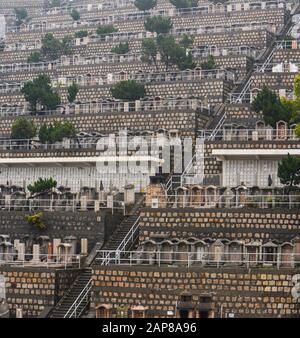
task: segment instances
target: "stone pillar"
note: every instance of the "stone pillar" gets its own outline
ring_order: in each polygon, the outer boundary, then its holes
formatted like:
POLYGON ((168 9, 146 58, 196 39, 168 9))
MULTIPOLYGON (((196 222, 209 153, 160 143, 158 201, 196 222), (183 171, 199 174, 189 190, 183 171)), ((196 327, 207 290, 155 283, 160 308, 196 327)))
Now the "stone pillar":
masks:
POLYGON ((88 253, 88 239, 84 238, 82 238, 81 241, 81 254, 83 255, 87 255, 88 253))

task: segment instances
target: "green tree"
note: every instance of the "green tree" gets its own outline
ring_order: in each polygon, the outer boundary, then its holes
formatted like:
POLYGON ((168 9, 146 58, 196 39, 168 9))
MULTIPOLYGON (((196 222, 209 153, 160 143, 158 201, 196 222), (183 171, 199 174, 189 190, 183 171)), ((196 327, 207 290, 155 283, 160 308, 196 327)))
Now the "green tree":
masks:
POLYGON ((36 136, 36 127, 33 122, 25 117, 18 117, 13 123, 11 129, 11 139, 31 139, 36 136))
POLYGON ((31 53, 27 59, 27 63, 38 63, 43 61, 43 59, 41 53, 37 51, 35 51, 31 53))
POLYGON ((280 120, 284 121, 289 122, 292 116, 292 113, 288 105, 282 104, 282 103, 278 95, 274 91, 270 90, 267 86, 263 86, 262 90, 256 96, 251 105, 251 108, 257 113, 262 112, 265 123, 271 125, 272 127, 276 127, 276 123, 280 120))
POLYGON ((184 34, 179 43, 183 48, 188 49, 192 47, 194 42, 194 38, 193 37, 188 35, 189 34, 184 34))
POLYGON ((44 178, 40 178, 36 181, 31 185, 31 184, 27 186, 28 191, 32 194, 43 193, 47 192, 51 190, 57 186, 57 181, 56 181, 52 178, 48 178, 42 179, 44 178))
POLYGON ((144 12, 153 8, 157 5, 157 0, 135 0, 134 4, 140 11, 144 11, 144 12))
POLYGON ((156 41, 154 38, 145 38, 142 42, 142 47, 141 51, 142 57, 142 61, 147 63, 150 64, 154 64, 157 70, 158 70, 157 60, 158 48, 156 41))
POLYGON ((46 75, 42 74, 44 75, 40 75, 35 79, 26 83, 21 90, 22 94, 24 95, 25 99, 30 105, 32 111, 37 113, 37 104, 41 105, 43 109, 55 110, 61 102, 59 95, 52 90, 50 78, 46 75))
POLYGON ((24 23, 27 17, 28 17, 28 13, 26 9, 24 8, 19 8, 21 9, 15 8, 14 10, 16 17, 16 25, 19 26, 23 23, 24 23))
POLYGON ((133 80, 128 80, 126 81, 122 81, 113 86, 111 89, 112 96, 116 99, 119 99, 125 101, 134 101, 145 97, 146 93, 145 88, 142 84, 140 84, 133 80))
POLYGON ((191 53, 188 53, 186 49, 180 46, 175 40, 174 36, 163 36, 161 35, 157 37, 157 43, 159 54, 160 52, 162 62, 165 64, 167 71, 171 65, 175 65, 181 70, 188 69, 192 69, 196 67, 196 63, 193 60, 191 53))
POLYGON ((52 0, 50 6, 52 8, 56 7, 60 7, 61 5, 61 0, 52 0))
POLYGON ((198 0, 170 0, 170 3, 174 5, 177 9, 184 9, 189 8, 198 7, 198 0))
POLYGON ((73 84, 68 87, 68 94, 67 98, 69 102, 69 103, 73 103, 74 102, 79 91, 79 88, 77 84, 75 83, 71 83, 73 84))
POLYGON ((106 24, 108 25, 104 25, 98 26, 98 27, 96 31, 97 35, 102 36, 106 36, 106 35, 118 32, 118 29, 113 26, 112 24, 106 24))
POLYGON ((298 74, 297 74, 294 80, 294 94, 297 101, 300 102, 300 73, 298 74))
POLYGON ((76 131, 74 126, 71 122, 67 121, 63 122, 56 122, 53 124, 48 124, 50 125, 43 124, 40 129, 39 132, 38 137, 39 135, 39 140, 44 144, 48 143, 52 144, 56 142, 62 142, 64 138, 75 138, 76 136, 76 131))
POLYGON ((201 69, 206 70, 211 70, 216 69, 216 65, 215 60, 213 56, 214 55, 209 55, 208 58, 209 59, 205 62, 201 63, 201 69))
POLYGON ((160 34, 165 34, 169 33, 172 28, 173 28, 173 24, 170 17, 156 16, 152 16, 154 17, 148 17, 144 23, 145 29, 150 32, 160 34))
POLYGON ((5 48, 5 42, 2 40, 0 40, 0 52, 3 52, 5 48))
POLYGON ((295 132, 296 136, 300 138, 300 124, 298 124, 295 129, 295 132))
POLYGON ((76 9, 72 9, 71 13, 70 14, 70 15, 73 19, 75 21, 79 21, 80 19, 80 14, 76 9))
POLYGON ((289 153, 286 157, 281 160, 278 166, 278 176, 280 180, 281 184, 283 184, 287 189, 287 193, 289 194, 292 189, 296 186, 300 184, 300 158, 295 156, 291 156, 289 153))
POLYGON ((48 33, 43 37, 42 42, 41 54, 47 59, 50 60, 56 60, 60 58, 60 57, 64 55, 68 55, 72 54, 71 44, 73 39, 69 36, 65 36, 62 40, 60 40, 54 37, 52 33, 48 33))
POLYGON ((128 42, 124 42, 126 43, 120 43, 120 44, 116 46, 111 49, 111 53, 117 54, 121 55, 129 53, 129 51, 130 51, 128 42))
POLYGON ((88 32, 85 30, 81 30, 79 31, 74 34, 75 38, 83 38, 88 36, 88 32))

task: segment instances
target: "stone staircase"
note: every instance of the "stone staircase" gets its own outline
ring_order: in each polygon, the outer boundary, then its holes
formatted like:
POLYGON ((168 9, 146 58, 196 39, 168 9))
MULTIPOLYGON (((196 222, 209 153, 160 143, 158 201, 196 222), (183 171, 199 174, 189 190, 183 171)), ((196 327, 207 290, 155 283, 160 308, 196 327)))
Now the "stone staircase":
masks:
MULTIPOLYGON (((139 216, 137 215, 132 215, 123 220, 123 221, 115 231, 110 238, 102 248, 101 250, 108 250, 108 251, 112 250, 112 251, 117 249, 121 243, 124 238, 137 220, 139 216)), ((131 248, 126 248, 126 250, 127 250, 131 248)))
MULTIPOLYGON (((70 288, 67 292, 56 305, 47 315, 48 318, 77 318, 83 316, 89 307, 90 299, 91 280, 92 270, 90 267, 93 263, 97 263, 97 253, 98 249, 111 251, 118 249, 123 240, 137 221, 139 216, 139 212, 143 205, 144 197, 143 195, 131 210, 131 215, 130 215, 124 219, 114 232, 108 241, 101 247, 98 242, 85 263, 86 268, 82 269, 81 273, 79 274, 70 288)), ((135 241, 130 241, 123 250, 130 250, 135 241)))
POLYGON ((89 293, 87 293, 87 298, 86 296, 76 308, 71 306, 76 303, 76 301, 80 296, 82 292, 91 281, 92 269, 86 268, 78 275, 71 287, 68 291, 48 315, 49 318, 78 318, 88 309, 90 300, 89 293))

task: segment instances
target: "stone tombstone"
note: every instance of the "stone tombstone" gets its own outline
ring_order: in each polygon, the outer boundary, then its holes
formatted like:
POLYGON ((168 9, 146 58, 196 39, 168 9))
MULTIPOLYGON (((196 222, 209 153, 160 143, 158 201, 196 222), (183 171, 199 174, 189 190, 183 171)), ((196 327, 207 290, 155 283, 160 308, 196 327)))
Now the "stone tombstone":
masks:
POLYGON ((70 149, 71 145, 71 142, 69 138, 63 138, 62 145, 64 149, 70 149))
POLYGON ((271 126, 267 126, 266 129, 266 139, 267 141, 271 141, 273 137, 273 128, 271 126))
POLYGON ((23 243, 19 243, 17 250, 18 253, 17 258, 18 260, 23 261, 25 260, 25 244, 23 243))
POLYGON ((280 140, 286 140, 287 138, 288 131, 287 124, 285 121, 278 121, 276 124, 276 138, 280 140))
POLYGON ((113 209, 114 205, 114 196, 110 194, 108 195, 107 196, 107 208, 109 209, 113 209))
POLYGON ((136 100, 135 103, 135 111, 139 111, 141 108, 141 101, 140 100, 136 100))
POLYGON ((61 243, 61 239, 53 239, 53 255, 56 256, 58 255, 58 248, 61 243))
POLYGON ((40 262, 40 245, 38 244, 34 244, 33 247, 33 254, 32 261, 36 263, 40 262))
POLYGON ((129 184, 131 185, 126 185, 124 189, 124 199, 125 205, 133 205, 135 202, 135 188, 133 184, 129 184))
POLYGON ((66 243, 71 245, 70 252, 71 255, 75 255, 77 250, 77 238, 74 236, 69 236, 64 239, 65 243, 66 243))
POLYGON ((14 246, 15 250, 19 251, 17 250, 19 250, 20 240, 19 239, 15 239, 14 242, 14 246))
POLYGON ((129 112, 129 102, 124 102, 124 112, 129 112))
POLYGON ((225 206, 225 208, 229 208, 232 207, 233 203, 234 203, 234 199, 235 195, 231 189, 229 188, 227 188, 223 194, 224 198, 225 206))
POLYGON ((16 309, 16 318, 20 319, 23 318, 23 309, 18 307, 16 309))
POLYGON ((114 83, 113 82, 113 75, 114 74, 111 73, 107 74, 107 80, 108 84, 114 83))
POLYGON ((286 98, 286 89, 279 89, 279 96, 282 97, 286 98))
POLYGON ((5 200, 5 208, 8 209, 10 208, 11 204, 11 195, 6 195, 4 196, 5 200))
POLYGON ((88 239, 84 238, 82 238, 81 241, 81 255, 87 255, 88 253, 88 239))
POLYGON ((87 209, 87 196, 81 196, 80 199, 81 210, 86 211, 87 209))

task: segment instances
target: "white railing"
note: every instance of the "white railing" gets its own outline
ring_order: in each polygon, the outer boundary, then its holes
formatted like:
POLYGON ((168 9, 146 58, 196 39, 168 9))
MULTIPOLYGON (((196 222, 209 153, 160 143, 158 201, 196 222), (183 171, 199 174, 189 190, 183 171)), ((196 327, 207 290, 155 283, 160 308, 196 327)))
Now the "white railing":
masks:
POLYGON ((74 302, 70 307, 67 312, 64 316, 64 318, 79 318, 83 312, 85 308, 85 306, 84 305, 82 309, 80 309, 81 304, 85 301, 87 305, 90 299, 90 294, 92 286, 92 280, 91 278, 78 296, 74 302))
MULTIPOLYGON (((103 25, 116 22, 144 20, 146 18, 150 16, 176 17, 189 16, 194 16, 198 14, 204 15, 206 14, 227 13, 230 6, 230 12, 241 12, 241 7, 234 7, 231 5, 222 5, 215 6, 211 4, 200 4, 200 7, 184 8, 178 10, 174 9, 167 10, 163 9, 147 11, 132 11, 116 14, 107 15, 107 14, 96 16, 91 19, 83 19, 75 24, 77 28, 85 27, 92 27, 91 24, 94 24, 97 19, 97 24, 103 25)), ((74 22, 70 17, 70 20, 59 23, 55 22, 43 24, 36 23, 32 23, 20 26, 10 27, 7 28, 7 32, 35 32, 67 28, 74 28, 74 22)), ((284 2, 279 1, 275 4, 273 0, 269 2, 266 2, 266 7, 264 8, 256 6, 249 6, 245 11, 258 10, 263 11, 272 9, 283 8, 284 2)))
POLYGON ((229 129, 223 128, 216 133, 212 130, 205 130, 201 131, 201 136, 207 138, 208 141, 252 141, 250 142, 257 141, 299 141, 300 137, 295 134, 295 129, 285 129, 283 130, 270 128, 252 129, 233 129, 235 128, 229 129))
MULTIPOLYGON (((215 79, 229 81, 235 81, 235 73, 224 69, 203 70, 200 68, 195 68, 197 69, 182 71, 178 71, 139 73, 130 73, 124 74, 116 73, 105 76, 69 76, 65 78, 52 79, 52 86, 55 88, 65 88, 75 83, 81 87, 88 87, 112 85, 125 80, 133 80, 142 83, 167 82, 190 81, 194 81, 211 79, 215 79)), ((27 81, 15 82, 6 82, 0 81, 0 93, 4 94, 20 92, 27 81)))
MULTIPOLYGON (((289 62, 285 63, 285 62, 278 63, 270 62, 266 67, 265 65, 263 72, 284 73, 284 72, 291 73, 298 73, 298 71, 300 68, 300 63, 296 62, 289 62), (281 69, 277 69, 277 71, 275 67, 281 66, 281 69)), ((258 73, 262 67, 262 64, 257 63, 254 67, 254 72, 258 73)))
MULTIPOLYGON (((271 33, 275 33, 282 28, 280 24, 280 26, 273 24, 256 23, 255 25, 244 24, 240 24, 239 26, 232 25, 208 26, 199 26, 191 28, 183 28, 173 29, 171 32, 172 35, 180 37, 184 34, 200 35, 214 33, 225 33, 235 31, 239 32, 248 31, 265 30, 271 33)), ((155 36, 154 34, 149 32, 118 32, 100 36, 96 36, 96 35, 88 37, 88 41, 84 42, 84 45, 91 43, 108 42, 118 42, 134 40, 147 38, 155 36)), ((31 41, 29 36, 26 42, 20 40, 13 43, 6 43, 4 51, 29 50, 40 48, 41 42, 37 43, 36 39, 31 41)), ((72 45, 76 47, 76 39, 73 39, 72 45)))
MULTIPOLYGON (((263 268, 267 267, 288 268, 292 268, 296 265, 300 265, 300 253, 293 253, 293 251, 286 253, 280 253, 280 245, 271 253, 264 251, 264 245, 260 245, 257 249, 258 252, 251 253, 246 251, 247 246, 241 245, 242 249, 232 252, 217 252, 208 249, 208 245, 200 246, 200 251, 176 251, 176 244, 174 244, 174 250, 158 251, 154 249, 153 251, 142 250, 138 251, 129 251, 123 252, 121 256, 118 251, 100 251, 96 260, 101 265, 108 255, 111 257, 110 262, 111 265, 116 265, 137 266, 141 265, 160 266, 184 266, 188 267, 203 266, 216 266, 219 268, 234 265, 241 265, 247 267, 259 267, 263 268)), ((191 246, 191 244, 186 243, 186 246, 191 246)))
POLYGON ((72 254, 37 254, 37 255, 18 252, 19 251, 15 251, 8 253, 3 252, 5 242, 0 242, 0 246, 1 250, 0 255, 0 266, 5 266, 5 265, 21 267, 27 267, 31 266, 43 268, 61 268, 65 269, 74 268, 81 268, 81 256, 72 254))
MULTIPOLYGON (((258 209, 279 208, 300 208, 300 193, 297 195, 290 194, 290 195, 271 194, 259 195, 254 195, 234 193, 233 188, 230 195, 222 195, 216 190, 213 192, 209 193, 208 190, 213 188, 209 185, 196 189, 192 195, 191 191, 179 193, 176 195, 168 195, 156 196, 158 206, 161 208, 191 208, 208 209, 212 208, 225 209, 250 208, 258 209)), ((261 187, 266 189, 271 187, 261 187)), ((221 175, 215 175, 216 177, 221 175)))
MULTIPOLYGON (((122 210, 125 214, 125 206, 124 202, 120 201, 114 201, 109 206, 107 200, 100 200, 82 199, 41 199, 15 198, 13 194, 10 198, 5 199, 1 198, 0 201, 0 211, 27 211, 31 212, 42 211, 54 212, 61 211, 89 211, 87 210, 100 211, 98 210, 103 209, 122 210)), ((25 192, 16 192, 15 195, 25 195, 25 192)))
MULTIPOLYGON (((182 98, 175 99, 166 97, 158 100, 148 99, 128 102, 118 101, 100 101, 76 103, 72 105, 60 106, 55 110, 39 110, 37 114, 39 115, 82 114, 113 113, 132 112, 159 111, 182 110, 206 110, 209 114, 211 106, 204 106, 202 102, 199 98, 182 98)), ((0 106, 0 116, 34 115, 35 114, 27 109, 27 105, 19 106, 10 106, 6 105, 4 106, 0 106)))
MULTIPOLYGON (((136 239, 137 239, 138 235, 139 225, 140 217, 138 217, 136 221, 134 223, 132 227, 129 231, 116 250, 117 256, 119 256, 124 253, 129 243, 133 244, 136 239)), ((111 261, 112 257, 111 259, 110 253, 108 253, 105 258, 101 263, 103 265, 109 265, 111 261)), ((98 251, 96 252, 100 252, 102 251, 98 251)))

